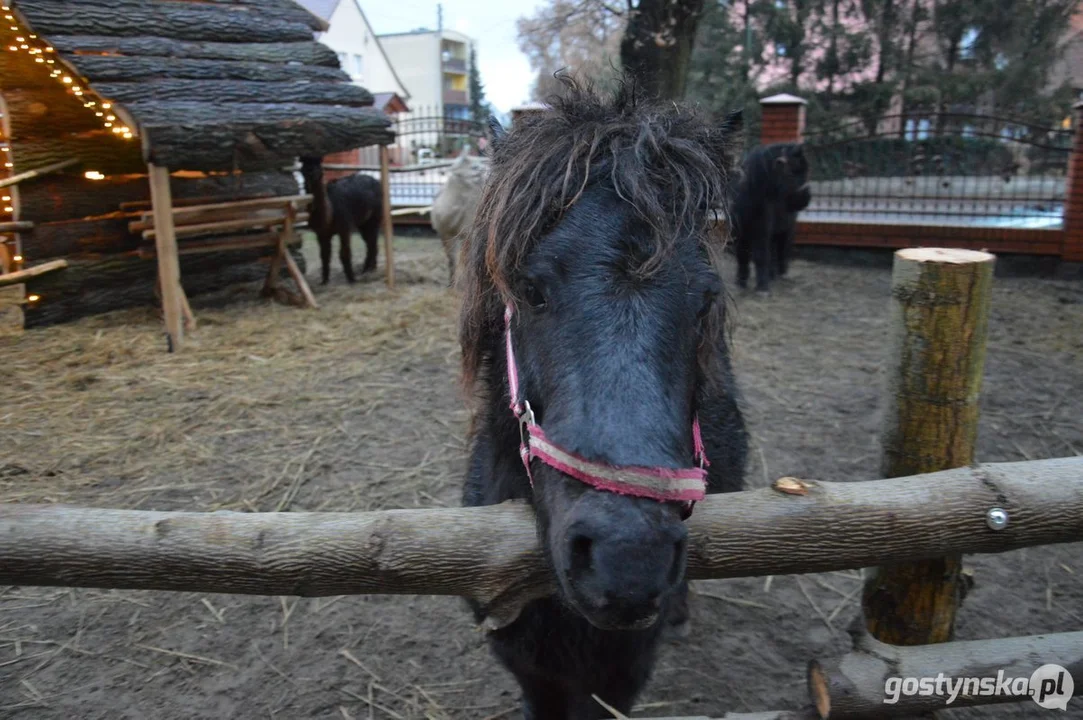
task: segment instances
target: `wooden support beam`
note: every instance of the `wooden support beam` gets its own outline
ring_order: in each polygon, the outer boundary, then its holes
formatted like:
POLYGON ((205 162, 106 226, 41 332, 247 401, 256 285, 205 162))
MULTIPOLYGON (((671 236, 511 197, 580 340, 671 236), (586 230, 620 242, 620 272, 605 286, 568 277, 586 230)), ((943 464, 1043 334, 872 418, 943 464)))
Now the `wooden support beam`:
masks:
POLYGON ((186 301, 182 300, 183 290, 180 280, 179 262, 176 237, 174 233, 172 202, 168 169, 150 164, 148 168, 152 204, 156 228, 156 248, 162 296, 162 303, 170 352, 180 349, 183 343, 183 330, 181 318, 186 301))
MULTIPOLYGON (((371 593, 461 595, 477 599, 492 628, 511 622, 526 602, 553 592, 551 573, 538 543, 534 515, 524 503, 507 502, 497 506, 346 513, 157 512, 14 504, 0 506, 0 585, 87 587, 275 595, 324 596, 371 593)), ((805 495, 768 488, 711 496, 698 504, 689 522, 688 577, 698 579, 820 572, 923 559, 957 553, 996 553, 1023 547, 1083 540, 1083 457, 983 465, 912 477, 860 482, 805 481, 805 495), (1004 508, 1010 521, 1000 530, 990 528, 986 515, 992 507, 1004 508)))
POLYGON ((384 236, 386 271, 386 280, 388 288, 393 289, 395 285, 393 250, 393 224, 391 212, 390 187, 390 161, 389 150, 386 145, 380 145, 380 164, 381 176, 380 180, 383 195, 382 210, 382 231, 384 236))
POLYGON ((51 173, 57 172, 78 164, 80 160, 76 158, 72 158, 54 163, 35 169, 19 173, 4 179, 0 179, 0 189, 19 184, 21 182, 51 173))
POLYGON ((0 232, 4 233, 19 232, 26 232, 34 230, 34 223, 30 221, 13 221, 11 222, 0 222, 0 232))
POLYGON ((881 643, 858 629, 854 650, 840 658, 811 661, 808 667, 809 692, 822 720, 863 720, 868 718, 911 717, 942 709, 1023 701, 1039 712, 1028 693, 1031 676, 1040 667, 1047 664, 1061 665, 1075 679, 1074 695, 1083 694, 1083 631, 1024 637, 1002 638, 919 646, 901 647, 881 643), (978 680, 977 684, 954 686, 968 678, 978 680), (929 692, 922 693, 921 679, 933 679, 925 684, 929 692), (989 692, 982 691, 982 679, 989 692), (1001 682, 999 693, 996 682, 999 678, 1001 682), (938 686, 936 678, 945 678, 938 686))
MULTIPOLYGON (((995 257, 989 253, 954 249, 921 248, 900 250, 895 254, 890 317, 891 339, 888 358, 886 402, 882 439, 884 477, 897 477, 967 466, 974 461, 981 382, 984 364, 987 321, 995 257)), ((950 641, 962 591, 961 579, 962 561, 960 554, 948 554, 915 563, 880 567, 866 584, 863 600, 866 629, 879 640, 895 645, 921 645, 950 641)))
POLYGON ((59 259, 51 261, 29 268, 5 274, 0 275, 0 287, 8 285, 21 284, 32 278, 65 268, 69 265, 65 259, 59 259))

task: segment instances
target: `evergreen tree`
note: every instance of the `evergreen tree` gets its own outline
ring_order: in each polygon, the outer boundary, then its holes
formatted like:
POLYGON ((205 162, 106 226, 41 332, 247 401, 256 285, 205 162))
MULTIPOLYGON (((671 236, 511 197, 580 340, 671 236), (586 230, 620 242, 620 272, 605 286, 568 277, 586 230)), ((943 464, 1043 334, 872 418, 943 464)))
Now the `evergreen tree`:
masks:
POLYGON ((475 49, 471 45, 469 61, 469 88, 471 115, 472 120, 479 123, 485 123, 490 113, 489 105, 485 99, 484 86, 481 79, 475 49))

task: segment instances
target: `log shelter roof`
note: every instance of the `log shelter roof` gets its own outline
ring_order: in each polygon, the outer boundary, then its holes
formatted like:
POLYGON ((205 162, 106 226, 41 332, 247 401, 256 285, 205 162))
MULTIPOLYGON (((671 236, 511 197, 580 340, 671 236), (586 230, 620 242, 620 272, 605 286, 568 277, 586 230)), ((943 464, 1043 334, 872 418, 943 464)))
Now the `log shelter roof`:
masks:
MULTIPOLYGON (((106 172, 142 172, 146 163, 175 170, 224 171, 280 167, 298 156, 320 156, 394 140, 389 118, 373 106, 372 94, 349 81, 332 50, 314 40, 314 32, 326 30, 326 23, 291 0, 0 0, 0 89, 11 104, 31 112, 20 115, 50 126, 50 134, 70 157, 96 138, 116 149, 100 153, 95 167, 106 172)), ((12 143, 18 147, 20 114, 13 112, 12 143)), ((25 120, 24 135, 41 138, 45 134, 25 120)))

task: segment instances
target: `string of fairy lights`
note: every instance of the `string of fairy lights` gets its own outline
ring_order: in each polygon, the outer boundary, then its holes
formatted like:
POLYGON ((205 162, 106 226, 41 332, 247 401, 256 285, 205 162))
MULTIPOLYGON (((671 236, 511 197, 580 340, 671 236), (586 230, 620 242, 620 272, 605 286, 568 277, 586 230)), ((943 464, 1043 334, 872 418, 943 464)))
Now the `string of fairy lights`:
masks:
MULTIPOLYGON (((93 91, 58 56, 54 49, 22 22, 10 5, 0 0, 0 11, 3 21, 0 26, 4 31, 5 40, 0 50, 17 54, 22 53, 32 58, 35 65, 40 65, 43 72, 65 89, 66 93, 81 103, 83 107, 97 118, 103 128, 124 140, 133 140, 135 132, 118 118, 112 102, 93 91)), ((0 124, 0 158, 4 171, 0 176, 11 176, 15 175, 14 162, 10 138, 6 137, 0 124)), ((0 222, 14 220, 14 205, 12 193, 6 188, 0 190, 0 222)), ((89 180, 104 180, 106 175, 90 169, 83 174, 89 180)), ((25 259, 17 253, 12 256, 15 270, 21 269, 25 259)), ((31 304, 40 299, 35 294, 26 298, 31 304)))

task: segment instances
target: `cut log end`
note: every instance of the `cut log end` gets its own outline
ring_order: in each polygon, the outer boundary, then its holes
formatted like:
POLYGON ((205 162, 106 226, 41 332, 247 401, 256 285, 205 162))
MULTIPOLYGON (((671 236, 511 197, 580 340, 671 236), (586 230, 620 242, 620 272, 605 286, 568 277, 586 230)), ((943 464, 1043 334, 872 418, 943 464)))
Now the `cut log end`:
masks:
POLYGON ((907 248, 896 251, 896 257, 900 259, 915 262, 931 262, 951 264, 960 264, 994 262, 996 256, 987 252, 953 248, 907 248))

